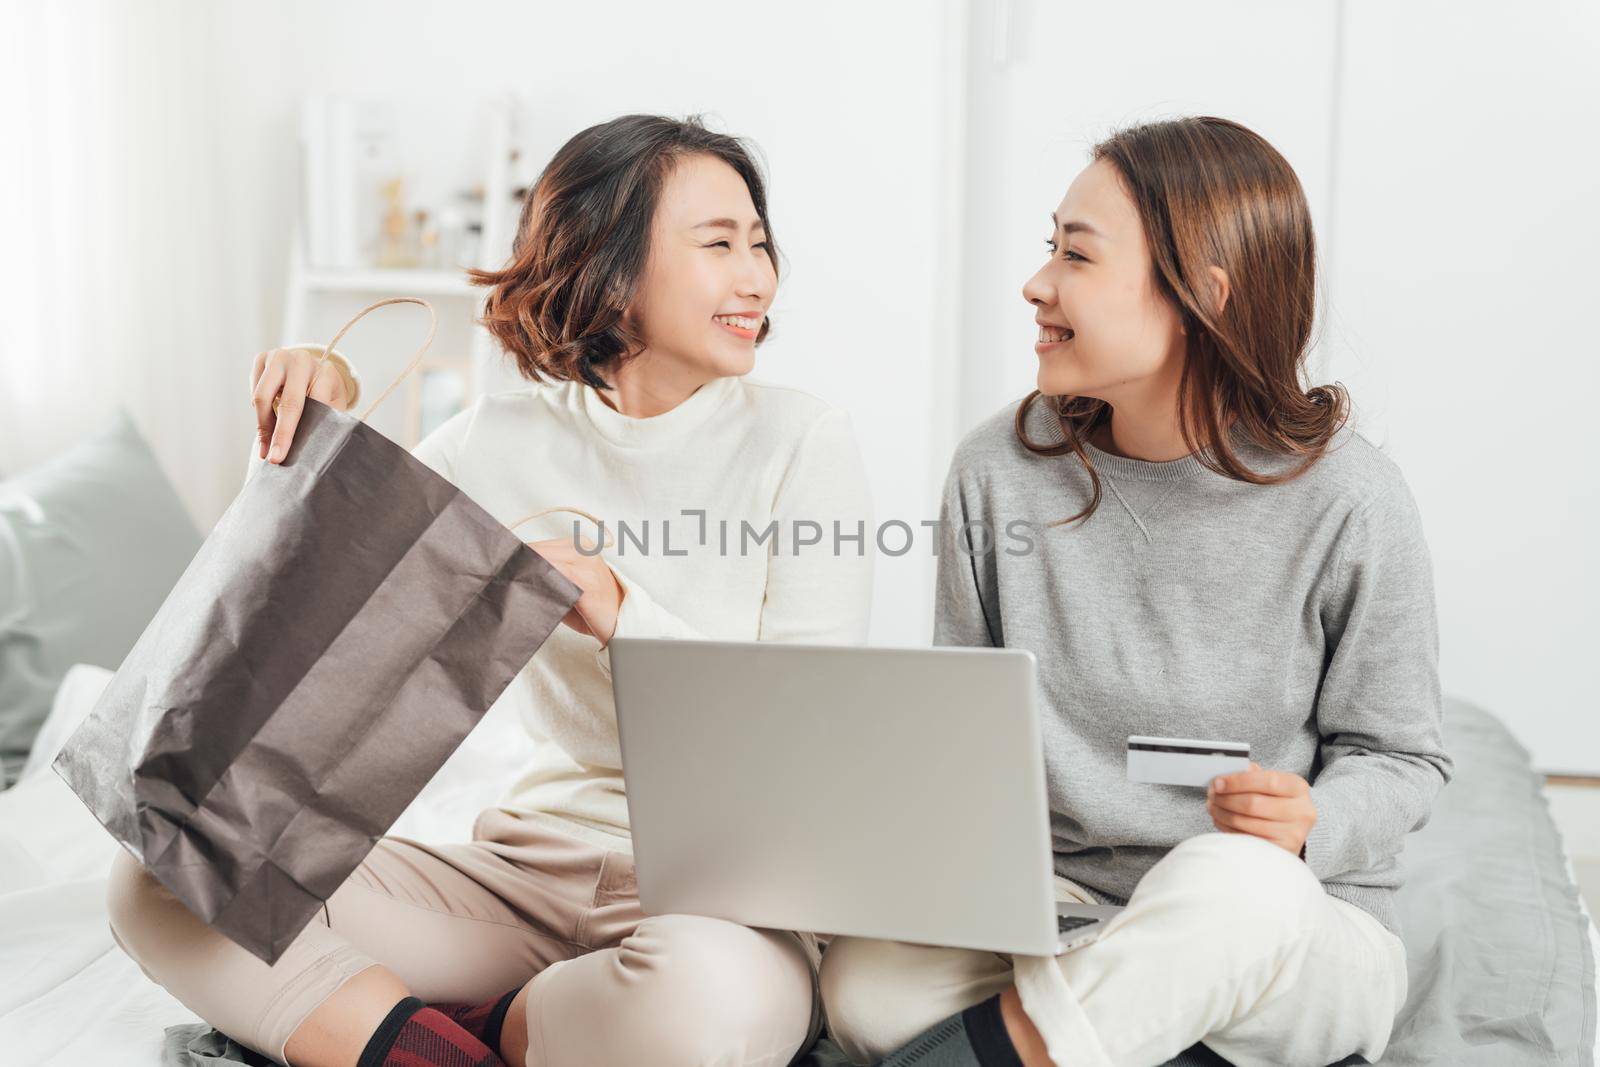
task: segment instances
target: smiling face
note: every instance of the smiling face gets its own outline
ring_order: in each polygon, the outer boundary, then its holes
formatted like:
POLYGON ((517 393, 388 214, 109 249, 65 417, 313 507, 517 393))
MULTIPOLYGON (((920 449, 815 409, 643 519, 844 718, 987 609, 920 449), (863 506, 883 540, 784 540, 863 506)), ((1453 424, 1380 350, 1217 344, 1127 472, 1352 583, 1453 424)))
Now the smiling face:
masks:
POLYGON ((765 230, 744 180, 730 165, 710 155, 697 154, 679 160, 664 182, 653 220, 649 262, 628 315, 646 346, 638 359, 681 380, 739 376, 753 369, 756 341, 777 286, 776 272, 765 230))
POLYGON ((1141 219, 1112 164, 1100 160, 1079 174, 1054 212, 1049 261, 1024 285, 1023 296, 1034 308, 1040 334, 1034 350, 1039 359, 1037 386, 1043 394, 1096 397, 1117 406, 1123 400, 1175 394, 1185 349, 1180 316, 1171 301, 1157 289, 1141 219))

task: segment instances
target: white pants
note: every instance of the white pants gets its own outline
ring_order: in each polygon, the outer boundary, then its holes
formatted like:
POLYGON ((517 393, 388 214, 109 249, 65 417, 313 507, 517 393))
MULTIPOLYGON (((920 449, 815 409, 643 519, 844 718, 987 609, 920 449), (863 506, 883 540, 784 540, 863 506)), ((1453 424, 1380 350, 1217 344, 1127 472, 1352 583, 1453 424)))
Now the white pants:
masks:
MULTIPOLYGON (((1128 903, 1096 941, 1058 958, 1023 957, 850 937, 835 938, 823 955, 820 983, 830 1033, 855 1064, 874 1063, 934 1023, 1016 984, 1024 1007, 1057 1065, 1129 1067, 1160 1064, 1200 1040, 1237 1067, 1324 1067, 1354 1052, 1373 1062, 1382 1054, 1408 989, 1402 942, 1365 911, 1328 895, 1303 862, 1265 840, 1235 833, 1208 833, 1183 841, 1145 874, 1128 903)), ((1080 886, 1058 877, 1058 897, 1093 904, 1080 886)))

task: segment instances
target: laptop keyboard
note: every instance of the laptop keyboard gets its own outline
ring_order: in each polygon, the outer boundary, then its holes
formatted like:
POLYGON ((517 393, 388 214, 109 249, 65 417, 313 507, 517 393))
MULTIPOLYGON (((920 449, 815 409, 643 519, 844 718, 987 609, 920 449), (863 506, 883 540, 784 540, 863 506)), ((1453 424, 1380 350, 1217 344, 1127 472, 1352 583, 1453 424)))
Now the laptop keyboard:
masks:
POLYGON ((1077 916, 1058 915, 1058 933, 1064 933, 1096 923, 1098 919, 1089 917, 1077 916))

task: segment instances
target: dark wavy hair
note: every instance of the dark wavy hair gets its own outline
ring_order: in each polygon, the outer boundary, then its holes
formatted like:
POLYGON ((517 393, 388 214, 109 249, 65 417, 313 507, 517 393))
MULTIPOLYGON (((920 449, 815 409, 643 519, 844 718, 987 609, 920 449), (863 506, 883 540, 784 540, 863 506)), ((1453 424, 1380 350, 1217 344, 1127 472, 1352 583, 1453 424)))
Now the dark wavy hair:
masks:
MULTIPOLYGON (((578 380, 598 389, 609 388, 598 371, 615 368, 641 352, 645 343, 625 324, 624 313, 636 295, 649 260, 652 225, 661 189, 678 160, 701 153, 724 161, 742 177, 764 227, 775 273, 779 260, 769 221, 764 179, 744 141, 706 129, 699 115, 682 120, 635 113, 587 128, 569 139, 551 159, 526 197, 508 265, 501 270, 468 270, 470 281, 489 288, 481 321, 514 360, 522 376, 531 380, 578 380)), ((771 318, 763 321, 756 343, 767 339, 771 318)))
MULTIPOLYGON (((1236 122, 1203 115, 1139 125, 1120 130, 1091 149, 1092 161, 1109 161, 1136 206, 1150 253, 1157 290, 1177 308, 1186 332, 1186 351, 1179 384, 1180 431, 1187 446, 1209 470, 1251 484, 1276 484, 1297 478, 1318 461, 1351 412, 1348 393, 1340 383, 1303 390, 1300 381, 1312 337, 1316 295, 1316 247, 1309 208, 1301 184, 1287 161, 1263 138, 1236 122), (1274 453, 1306 456, 1305 462, 1280 475, 1262 475, 1246 467, 1229 444, 1226 428, 1235 423, 1248 438, 1274 453), (1215 284, 1208 270, 1215 263, 1227 273, 1230 295, 1220 315, 1213 312, 1215 284)), ((1027 410, 1042 394, 1036 390, 1020 401, 1014 427, 1021 444, 1042 456, 1074 452, 1089 474, 1094 492, 1086 508, 1052 526, 1089 518, 1103 497, 1100 479, 1081 444, 1112 416, 1109 403, 1090 396, 1046 397, 1060 424, 1064 441, 1048 446, 1032 443, 1023 428, 1027 410)))

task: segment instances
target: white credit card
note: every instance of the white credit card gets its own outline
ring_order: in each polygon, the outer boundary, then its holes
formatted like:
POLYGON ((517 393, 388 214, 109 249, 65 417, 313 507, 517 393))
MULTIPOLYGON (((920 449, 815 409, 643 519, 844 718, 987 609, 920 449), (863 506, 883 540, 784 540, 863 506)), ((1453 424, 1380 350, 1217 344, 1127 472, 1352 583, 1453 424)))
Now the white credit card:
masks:
POLYGON ((1250 750, 1248 743, 1136 736, 1128 738, 1127 774, 1130 781, 1206 788, 1214 777, 1249 770, 1250 750))

